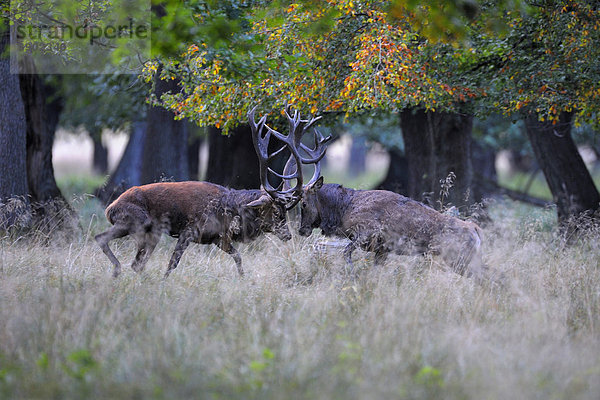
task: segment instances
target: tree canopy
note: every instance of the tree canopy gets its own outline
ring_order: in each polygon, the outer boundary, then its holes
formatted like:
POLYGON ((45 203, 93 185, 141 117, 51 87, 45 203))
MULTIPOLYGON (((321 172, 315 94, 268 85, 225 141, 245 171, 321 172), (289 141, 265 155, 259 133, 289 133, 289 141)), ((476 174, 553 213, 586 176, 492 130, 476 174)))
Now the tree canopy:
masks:
POLYGON ((176 57, 146 64, 145 77, 149 82, 159 70, 164 79, 180 78, 181 92, 164 95, 161 103, 182 117, 187 117, 201 125, 215 125, 227 129, 245 119, 245 111, 259 103, 263 111, 280 110, 288 102, 306 112, 348 112, 377 109, 395 111, 414 106, 435 110, 453 110, 467 106, 474 112, 485 113, 502 111, 507 114, 536 111, 542 118, 553 119, 562 111, 576 111, 580 120, 592 120, 597 110, 600 91, 597 44, 600 34, 597 3, 589 0, 502 2, 498 1, 476 2, 476 9, 472 14, 455 2, 441 2, 442 10, 449 10, 442 19, 440 8, 427 2, 329 0, 325 2, 292 2, 281 8, 281 3, 259 2, 234 7, 228 2, 211 7, 208 2, 195 16, 197 24, 213 27, 176 57), (439 28, 432 29, 431 24, 450 27, 436 41, 433 35, 439 28), (443 18, 459 13, 460 24, 451 24, 443 18))

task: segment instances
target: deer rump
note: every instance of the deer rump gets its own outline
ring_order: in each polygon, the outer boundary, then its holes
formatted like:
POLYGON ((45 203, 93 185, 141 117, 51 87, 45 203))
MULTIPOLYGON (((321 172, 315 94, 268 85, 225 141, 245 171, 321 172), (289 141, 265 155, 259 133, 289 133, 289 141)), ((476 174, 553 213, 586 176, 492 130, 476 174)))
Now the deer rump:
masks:
POLYGON ((106 208, 106 217, 113 227, 107 231, 96 236, 98 242, 115 267, 113 275, 118 276, 121 269, 120 264, 108 246, 109 241, 116 238, 132 235, 138 243, 138 251, 132 265, 134 271, 141 272, 163 233, 179 238, 167 270, 166 276, 176 267, 184 251, 191 242, 203 244, 215 244, 234 258, 239 274, 243 275, 240 256, 236 249, 232 246, 232 242, 246 242, 254 239, 264 232, 274 232, 283 240, 287 240, 291 237, 285 223, 285 209, 283 204, 279 205, 261 200, 267 197, 262 190, 237 190, 206 182, 189 181, 156 183, 130 188, 106 208), (275 212, 274 208, 281 208, 280 213, 275 212))
MULTIPOLYGON (((302 218, 300 234, 307 236, 313 228, 320 228, 325 236, 334 236, 345 237, 351 240, 344 251, 345 260, 351 264, 352 253, 356 248, 375 253, 375 264, 382 264, 390 253, 401 255, 416 255, 428 253, 439 254, 454 271, 466 275, 478 275, 483 266, 480 259, 479 250, 481 243, 481 230, 476 224, 441 213, 421 203, 393 192, 381 190, 352 190, 336 184, 326 184, 319 188, 319 183, 313 188, 308 188, 305 193, 306 201, 304 207, 317 207, 318 217, 311 223, 302 218), (313 196, 311 204, 311 191, 313 196)), ((307 212, 303 210, 303 217, 307 212)))

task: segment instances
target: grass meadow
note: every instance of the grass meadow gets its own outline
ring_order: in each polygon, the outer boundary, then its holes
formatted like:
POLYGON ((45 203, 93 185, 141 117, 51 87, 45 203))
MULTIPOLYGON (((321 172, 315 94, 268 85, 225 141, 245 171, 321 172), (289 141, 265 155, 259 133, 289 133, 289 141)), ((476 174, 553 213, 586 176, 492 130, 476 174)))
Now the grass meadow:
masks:
POLYGON ((497 201, 490 208, 494 222, 484 229, 483 257, 489 265, 507 276, 505 286, 484 285, 445 270, 435 257, 390 257, 384 266, 375 268, 370 255, 356 251, 356 271, 347 271, 337 249, 324 250, 319 235, 282 242, 270 236, 240 247, 247 276, 239 278, 232 259, 214 247, 193 245, 186 252, 177 270, 165 281, 162 277, 175 242, 164 236, 143 273, 137 275, 128 267, 136 249, 132 239, 114 240, 112 247, 125 268, 119 279, 111 278, 111 265, 92 237, 108 226, 97 203, 92 199, 79 201, 82 231, 77 240, 47 244, 25 237, 0 238, 0 398, 5 399, 185 399, 394 399, 599 399, 600 393, 600 244, 597 231, 566 247, 555 231, 555 211, 526 208, 511 202, 497 201))

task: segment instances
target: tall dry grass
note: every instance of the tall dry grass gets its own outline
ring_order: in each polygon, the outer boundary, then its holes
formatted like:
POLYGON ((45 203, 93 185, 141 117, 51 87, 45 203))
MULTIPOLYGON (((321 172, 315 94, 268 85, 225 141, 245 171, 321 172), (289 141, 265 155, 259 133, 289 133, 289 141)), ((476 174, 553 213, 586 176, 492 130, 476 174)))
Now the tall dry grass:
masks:
MULTIPOLYGON (((600 398, 600 246, 597 231, 566 248, 554 230, 554 212, 524 209, 510 202, 491 206, 495 223, 485 229, 484 258, 489 265, 506 275, 505 287, 481 284, 446 271, 435 258, 391 257, 383 267, 375 268, 366 253, 356 252, 358 271, 348 272, 336 252, 315 251, 320 237, 296 238, 284 244, 271 236, 240 248, 247 277, 239 279, 232 258, 213 247, 192 245, 168 280, 162 280, 175 241, 163 238, 142 275, 127 268, 117 280, 111 277, 111 264, 93 241, 93 235, 106 226, 103 217, 85 219, 82 237, 76 242, 45 245, 25 238, 7 237, 0 239, 0 398, 234 398, 387 399, 391 398, 504 399, 596 399, 600 398)), ((132 240, 113 241, 116 256, 128 264, 136 251, 132 240)))

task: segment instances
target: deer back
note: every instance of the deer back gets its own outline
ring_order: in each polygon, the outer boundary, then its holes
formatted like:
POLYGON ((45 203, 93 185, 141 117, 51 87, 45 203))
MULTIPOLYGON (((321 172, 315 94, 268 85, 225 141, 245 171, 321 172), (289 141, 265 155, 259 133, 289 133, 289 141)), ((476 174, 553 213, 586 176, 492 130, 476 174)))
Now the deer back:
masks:
POLYGON ((222 196, 227 189, 213 183, 189 181, 190 182, 163 182, 134 187, 129 189, 107 207, 106 212, 107 219, 113 224, 119 220, 124 220, 130 222, 136 222, 144 225, 153 221, 160 221, 164 223, 168 223, 170 232, 175 233, 179 232, 191 222, 202 217, 207 217, 216 212, 222 196))

